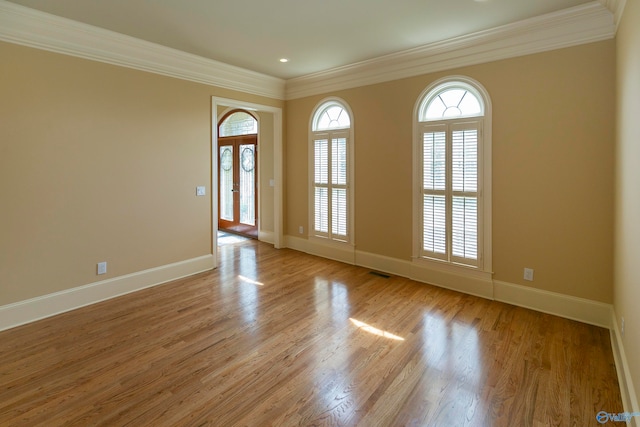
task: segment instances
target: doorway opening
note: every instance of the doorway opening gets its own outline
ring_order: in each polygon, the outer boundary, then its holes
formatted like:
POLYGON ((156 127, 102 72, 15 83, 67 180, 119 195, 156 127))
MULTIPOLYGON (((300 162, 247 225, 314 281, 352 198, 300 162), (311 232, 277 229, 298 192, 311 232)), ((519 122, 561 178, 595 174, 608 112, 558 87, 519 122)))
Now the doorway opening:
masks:
POLYGON ((246 110, 232 110, 223 116, 218 127, 218 229, 223 232, 232 233, 256 239, 258 238, 258 176, 257 172, 258 138, 258 120, 246 110))

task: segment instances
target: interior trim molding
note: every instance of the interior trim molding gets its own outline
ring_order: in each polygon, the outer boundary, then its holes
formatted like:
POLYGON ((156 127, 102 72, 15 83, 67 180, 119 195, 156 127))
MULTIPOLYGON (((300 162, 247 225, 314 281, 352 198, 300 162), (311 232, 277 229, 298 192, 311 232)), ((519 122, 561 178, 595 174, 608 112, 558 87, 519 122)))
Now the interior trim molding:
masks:
MULTIPOLYGON (((284 180, 283 167, 284 162, 283 139, 283 117, 284 113, 282 108, 214 96, 211 97, 211 112, 212 116, 211 127, 211 146, 212 150, 211 165, 213 172, 218 170, 218 144, 218 126, 219 116, 218 111, 219 107, 246 109, 258 112, 266 112, 273 115, 273 178, 274 182, 273 191, 274 204, 273 208, 274 222, 274 229, 271 235, 266 237, 273 239, 269 243, 273 244, 276 249, 281 248, 284 240, 283 233, 283 214, 284 210, 283 197, 284 180)), ((212 212, 218 213, 218 174, 214 172, 211 176, 212 199, 212 212)), ((217 242, 218 222, 217 215, 213 215, 211 227, 213 234, 212 240, 213 244, 212 251, 215 260, 217 260, 217 242)))
POLYGON ((598 0, 613 13, 615 26, 617 32, 617 29, 621 20, 627 0, 598 0))
POLYGON ((184 52, 12 3, 5 0, 0 0, 0 40, 8 42, 195 82, 281 100, 298 98, 426 74, 466 66, 573 46, 613 38, 627 0, 595 0, 586 4, 494 28, 348 65, 288 80, 281 79, 184 52))
POLYGON ((313 239, 306 239, 294 236, 288 235, 285 238, 285 247, 328 259, 341 262, 352 265, 356 265, 356 256, 354 247, 350 245, 337 245, 329 244, 313 239))
MULTIPOLYGON (((624 411, 630 413, 640 413, 640 408, 631 375, 626 355, 622 338, 617 320, 618 318, 613 308, 611 311, 611 321, 612 327, 610 332, 611 336, 611 344, 614 357, 623 406, 624 411)), ((633 417, 627 425, 633 427, 640 427, 640 422, 638 417, 633 417)))
POLYGON ((21 45, 158 74, 280 100, 284 99, 285 81, 281 79, 184 52, 108 30, 60 17, 6 1, 0 0, 0 40, 21 45))
POLYGON ((337 252, 335 248, 312 240, 288 235, 285 239, 286 247, 314 255, 368 268, 393 275, 404 277, 436 286, 514 305, 609 329, 613 326, 611 322, 612 305, 596 301, 485 278, 481 275, 466 275, 448 271, 430 268, 426 265, 357 250, 353 254, 347 250, 337 252))
POLYGON ((612 305, 591 300, 543 290, 515 284, 494 280, 494 300, 526 308, 601 327, 611 330, 611 317, 612 305))
POLYGON ((141 271, 46 295, 6 305, 0 307, 0 331, 8 329, 39 320, 139 290, 158 285, 212 269, 214 265, 213 254, 203 256, 141 271))
POLYGON ((293 236, 286 236, 285 240, 287 247, 301 252, 371 269, 377 271, 407 278, 432 285, 489 299, 493 299, 493 291, 492 282, 475 277, 464 276, 449 272, 430 269, 423 265, 414 263, 408 260, 403 260, 362 251, 352 250, 350 246, 341 250, 332 245, 327 245, 312 239, 306 239, 293 236))
MULTIPOLYGON (((613 13, 598 0, 586 4, 459 37, 325 71, 287 80, 286 87, 286 99, 293 99, 406 78, 451 69, 579 45, 613 38, 616 32, 613 13)), ((616 2, 624 0, 603 0, 609 2, 616 2)))
POLYGON ((487 280, 476 274, 467 275, 441 269, 432 268, 425 264, 417 263, 406 260, 402 260, 383 256, 376 254, 360 251, 356 252, 357 265, 392 274, 404 277, 427 284, 488 299, 493 299, 493 288, 491 280, 487 280))
POLYGON ((260 230, 258 234, 258 240, 262 242, 268 243, 273 245, 275 240, 275 233, 272 231, 264 231, 260 230))

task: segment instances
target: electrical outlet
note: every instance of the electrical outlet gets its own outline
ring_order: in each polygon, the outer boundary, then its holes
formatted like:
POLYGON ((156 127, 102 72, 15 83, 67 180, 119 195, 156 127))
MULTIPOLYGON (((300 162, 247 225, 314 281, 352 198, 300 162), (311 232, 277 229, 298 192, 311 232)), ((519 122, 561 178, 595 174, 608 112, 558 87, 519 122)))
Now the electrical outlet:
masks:
POLYGON ((524 268, 524 280, 531 281, 533 281, 534 274, 534 270, 530 268, 524 268))
POLYGON ((299 226, 299 234, 303 234, 304 232, 304 228, 303 226, 299 226))
POLYGON ((621 319, 621 333, 622 337, 624 337, 625 331, 625 320, 623 316, 621 319))
POLYGON ((97 275, 106 274, 107 270, 107 262, 99 262, 97 265, 97 275))

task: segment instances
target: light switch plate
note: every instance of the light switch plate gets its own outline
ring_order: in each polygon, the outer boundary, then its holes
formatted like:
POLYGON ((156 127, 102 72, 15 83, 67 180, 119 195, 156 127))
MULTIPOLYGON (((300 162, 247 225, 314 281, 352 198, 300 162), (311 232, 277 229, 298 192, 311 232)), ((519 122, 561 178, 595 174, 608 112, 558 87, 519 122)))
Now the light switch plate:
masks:
POLYGON ((206 187, 204 186, 197 186, 196 189, 196 195, 199 196, 205 196, 206 194, 206 187))

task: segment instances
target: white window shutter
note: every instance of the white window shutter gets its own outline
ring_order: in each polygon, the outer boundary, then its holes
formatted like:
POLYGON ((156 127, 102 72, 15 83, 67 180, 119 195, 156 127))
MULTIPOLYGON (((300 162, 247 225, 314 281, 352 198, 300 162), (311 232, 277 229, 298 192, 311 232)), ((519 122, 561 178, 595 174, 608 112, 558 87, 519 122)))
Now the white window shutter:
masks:
POLYGON ((422 195, 423 199, 422 214, 422 256, 477 267, 479 258, 478 247, 479 236, 478 221, 479 132, 480 122, 475 120, 462 122, 454 121, 449 123, 427 124, 422 125, 422 195))

